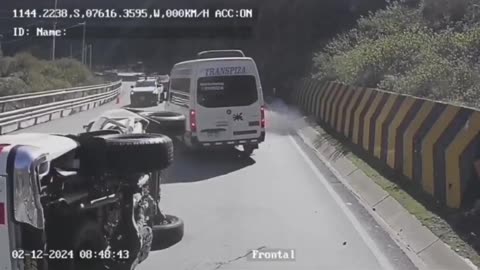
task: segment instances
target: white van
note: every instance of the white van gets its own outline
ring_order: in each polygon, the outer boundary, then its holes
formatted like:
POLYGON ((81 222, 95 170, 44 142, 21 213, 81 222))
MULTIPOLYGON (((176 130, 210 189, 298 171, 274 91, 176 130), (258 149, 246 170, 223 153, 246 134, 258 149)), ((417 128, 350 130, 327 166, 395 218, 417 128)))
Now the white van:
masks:
POLYGON ((186 132, 182 139, 186 145, 193 148, 212 147, 226 147, 243 146, 245 155, 251 155, 261 142, 265 141, 265 115, 262 89, 257 68, 253 59, 248 57, 225 57, 221 58, 214 58, 200 59, 177 63, 171 71, 169 93, 166 104, 166 110, 180 113, 186 116, 188 120, 186 124, 186 132))

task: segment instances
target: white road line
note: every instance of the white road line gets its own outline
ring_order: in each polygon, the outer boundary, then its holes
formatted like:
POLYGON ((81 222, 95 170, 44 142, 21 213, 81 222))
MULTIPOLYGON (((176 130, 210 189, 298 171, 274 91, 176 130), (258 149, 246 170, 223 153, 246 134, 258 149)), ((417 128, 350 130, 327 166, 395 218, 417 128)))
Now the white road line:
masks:
POLYGON ((374 241, 370 237, 366 231, 348 207, 344 203, 340 197, 331 186, 322 173, 318 169, 314 164, 311 159, 307 156, 298 143, 290 134, 288 137, 292 142, 295 147, 317 177, 347 217, 352 224, 355 229, 373 254, 382 268, 386 270, 391 270, 395 269, 385 255, 380 250, 374 241))

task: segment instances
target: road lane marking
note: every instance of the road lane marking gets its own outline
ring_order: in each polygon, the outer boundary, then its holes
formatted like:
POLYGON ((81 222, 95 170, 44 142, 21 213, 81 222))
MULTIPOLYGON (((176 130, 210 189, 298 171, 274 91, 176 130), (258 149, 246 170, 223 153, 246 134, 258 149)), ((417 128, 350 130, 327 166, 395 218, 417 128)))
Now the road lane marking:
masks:
MULTIPOLYGON (((361 224, 354 215, 351 211, 345 204, 341 198, 328 182, 324 175, 320 171, 313 162, 302 149, 298 142, 294 139, 292 135, 287 136, 289 137, 296 149, 320 181, 331 196, 347 217, 364 242, 373 254, 380 265, 382 269, 389 270, 395 269, 385 255, 380 250, 375 242, 371 238, 361 224)), ((324 157, 319 157, 327 166, 330 170, 331 165, 322 158, 324 157)), ((331 170, 334 175, 338 178, 338 174, 331 170)))

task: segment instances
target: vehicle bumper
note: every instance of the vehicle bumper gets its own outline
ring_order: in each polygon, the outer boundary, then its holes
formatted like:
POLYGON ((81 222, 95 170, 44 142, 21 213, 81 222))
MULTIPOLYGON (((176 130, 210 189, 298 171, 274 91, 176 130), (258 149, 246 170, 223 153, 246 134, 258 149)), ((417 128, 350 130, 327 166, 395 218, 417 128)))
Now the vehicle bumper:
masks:
POLYGON ((187 145, 192 148, 226 148, 234 146, 243 145, 249 145, 257 147, 261 143, 265 141, 266 133, 262 131, 260 137, 256 138, 252 138, 236 140, 214 141, 200 142, 196 136, 189 132, 185 134, 184 140, 187 145))

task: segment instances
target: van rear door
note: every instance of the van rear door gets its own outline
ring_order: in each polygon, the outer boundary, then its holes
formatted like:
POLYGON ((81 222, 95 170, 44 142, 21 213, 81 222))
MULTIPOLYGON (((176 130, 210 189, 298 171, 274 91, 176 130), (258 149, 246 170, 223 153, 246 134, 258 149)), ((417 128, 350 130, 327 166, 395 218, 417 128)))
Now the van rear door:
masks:
MULTIPOLYGON (((197 81, 196 106, 197 135, 200 142, 206 142, 229 141, 246 139, 259 138, 261 130, 261 94, 259 90, 259 83, 255 73, 245 74, 236 74, 225 76, 199 76, 197 81)), ((209 72, 203 74, 212 75, 209 72)))

